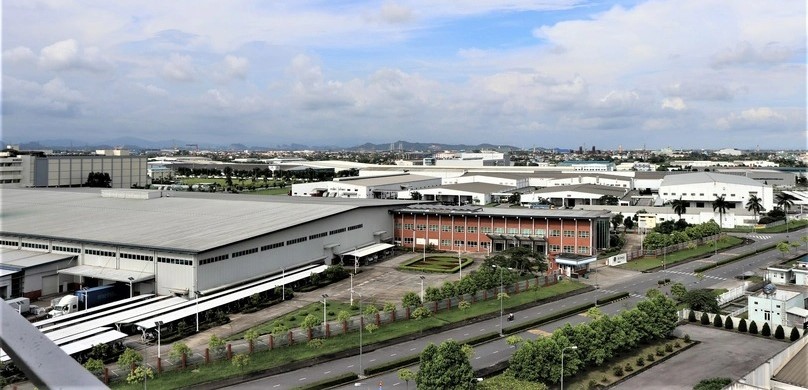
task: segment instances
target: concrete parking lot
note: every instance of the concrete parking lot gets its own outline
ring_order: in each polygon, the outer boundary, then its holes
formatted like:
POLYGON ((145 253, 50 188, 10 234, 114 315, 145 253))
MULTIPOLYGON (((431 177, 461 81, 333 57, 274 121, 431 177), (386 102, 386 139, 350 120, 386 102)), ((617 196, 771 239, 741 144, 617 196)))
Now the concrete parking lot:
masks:
POLYGON ((617 389, 691 389, 702 379, 717 377, 726 377, 737 380, 788 346, 787 342, 704 326, 687 324, 678 329, 690 335, 693 340, 701 341, 701 343, 656 366, 651 368, 615 387, 617 389))

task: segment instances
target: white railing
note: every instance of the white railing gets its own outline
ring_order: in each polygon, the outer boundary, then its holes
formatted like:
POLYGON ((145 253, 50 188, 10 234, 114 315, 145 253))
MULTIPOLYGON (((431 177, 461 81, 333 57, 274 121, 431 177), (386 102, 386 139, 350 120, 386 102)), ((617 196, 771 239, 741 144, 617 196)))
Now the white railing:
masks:
POLYGON ((723 305, 736 299, 741 297, 745 295, 746 289, 746 284, 742 285, 734 288, 724 293, 717 297, 717 299, 719 306, 723 305))

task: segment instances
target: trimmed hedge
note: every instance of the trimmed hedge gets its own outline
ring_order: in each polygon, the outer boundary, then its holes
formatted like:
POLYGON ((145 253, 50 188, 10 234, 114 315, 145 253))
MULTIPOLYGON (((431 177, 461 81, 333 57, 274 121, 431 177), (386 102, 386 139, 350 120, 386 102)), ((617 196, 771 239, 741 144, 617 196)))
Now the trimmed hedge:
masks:
POLYGON ((603 305, 608 304, 621 299, 628 298, 630 293, 626 292, 621 292, 623 293, 619 293, 611 295, 601 299, 597 299, 596 302, 597 305, 603 305))
POLYGON ((725 259, 712 264, 704 265, 706 266, 699 267, 694 270, 695 273, 701 273, 708 270, 719 267, 732 262, 740 260, 747 257, 752 256, 758 253, 774 249, 777 245, 770 245, 763 248, 757 250, 757 252, 749 253, 736 256, 725 259))
POLYGON ((317 390, 326 389, 356 381, 358 379, 358 375, 355 373, 346 373, 336 377, 309 384, 298 388, 302 390, 317 390))

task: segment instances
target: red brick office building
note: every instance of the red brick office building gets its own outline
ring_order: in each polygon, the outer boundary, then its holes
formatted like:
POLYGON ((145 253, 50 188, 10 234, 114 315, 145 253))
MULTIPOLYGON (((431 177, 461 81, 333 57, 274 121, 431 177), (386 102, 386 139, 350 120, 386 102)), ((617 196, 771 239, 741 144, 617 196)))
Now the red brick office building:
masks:
POLYGON ((485 208, 477 206, 448 206, 421 204, 391 211, 394 217, 394 239, 400 246, 416 249, 431 245, 440 250, 460 252, 482 252, 489 253, 501 251, 511 247, 521 246, 545 254, 550 262, 550 271, 558 270, 560 265, 566 275, 572 272, 582 273, 588 271, 588 264, 595 261, 598 251, 608 249, 609 239, 610 213, 606 211, 560 210, 543 210, 516 208, 485 208))

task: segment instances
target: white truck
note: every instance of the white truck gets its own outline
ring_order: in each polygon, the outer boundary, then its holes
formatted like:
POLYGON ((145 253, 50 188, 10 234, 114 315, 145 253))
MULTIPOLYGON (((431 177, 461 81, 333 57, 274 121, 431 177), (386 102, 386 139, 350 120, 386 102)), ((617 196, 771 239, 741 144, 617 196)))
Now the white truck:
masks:
POLYGON ((62 297, 58 299, 58 303, 54 298, 52 306, 52 310, 48 312, 48 317, 56 317, 64 315, 75 312, 79 310, 78 306, 79 300, 77 296, 73 295, 68 295, 62 297))
POLYGON ((25 297, 20 297, 22 298, 17 298, 5 301, 9 305, 21 314, 24 315, 28 314, 30 307, 30 299, 25 297))

